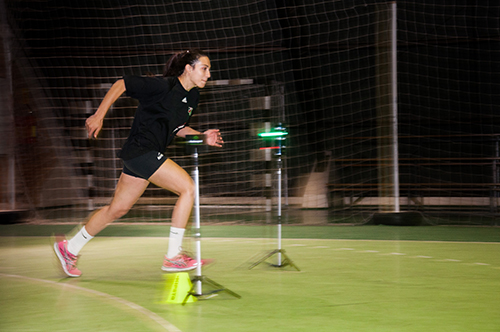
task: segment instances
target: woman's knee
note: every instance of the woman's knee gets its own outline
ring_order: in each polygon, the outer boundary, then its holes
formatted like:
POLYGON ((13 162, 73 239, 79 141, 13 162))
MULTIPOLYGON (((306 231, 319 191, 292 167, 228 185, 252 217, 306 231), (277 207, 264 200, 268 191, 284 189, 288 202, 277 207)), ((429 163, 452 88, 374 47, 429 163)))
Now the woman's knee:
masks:
POLYGON ((188 180, 190 181, 186 181, 180 193, 180 196, 185 195, 185 196, 189 196, 194 198, 195 194, 195 184, 193 180, 191 179, 188 180))
POLYGON ((115 220, 120 218, 126 214, 127 214, 131 207, 120 204, 112 204, 108 207, 107 212, 110 216, 112 220, 115 220))

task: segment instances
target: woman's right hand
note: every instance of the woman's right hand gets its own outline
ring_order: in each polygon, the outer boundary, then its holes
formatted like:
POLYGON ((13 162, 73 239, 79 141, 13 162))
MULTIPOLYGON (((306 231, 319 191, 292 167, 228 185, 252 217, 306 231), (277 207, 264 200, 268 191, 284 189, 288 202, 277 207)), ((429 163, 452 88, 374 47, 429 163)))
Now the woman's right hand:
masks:
POLYGON ((97 110, 95 114, 89 117, 86 121, 86 129, 88 133, 88 138, 96 139, 103 126, 103 120, 106 114, 111 106, 126 90, 125 83, 123 79, 119 79, 114 83, 110 89, 106 94, 103 100, 97 110))
POLYGON ((86 121, 86 128, 88 135, 89 140, 90 138, 97 139, 97 137, 99 133, 103 126, 103 118, 97 115, 97 113, 88 118, 86 121))

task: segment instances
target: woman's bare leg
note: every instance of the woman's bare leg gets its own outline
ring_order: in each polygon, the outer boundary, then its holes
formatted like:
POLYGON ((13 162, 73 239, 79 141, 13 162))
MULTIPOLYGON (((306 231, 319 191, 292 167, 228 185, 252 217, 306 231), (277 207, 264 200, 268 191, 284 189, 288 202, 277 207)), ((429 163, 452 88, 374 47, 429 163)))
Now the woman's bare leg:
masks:
POLYGON ((112 201, 109 205, 104 207, 94 214, 85 225, 86 231, 92 236, 94 236, 102 230, 110 223, 126 214, 142 195, 149 184, 149 181, 122 173, 119 179, 112 201))
POLYGON ((179 197, 175 205, 172 215, 172 221, 170 231, 168 247, 166 255, 166 259, 162 268, 166 271, 174 271, 180 268, 184 269, 191 269, 195 267, 191 262, 185 262, 183 257, 180 262, 177 255, 181 252, 185 229, 188 223, 194 201, 195 191, 194 183, 190 176, 178 165, 170 159, 167 160, 149 179, 154 184, 177 194, 179 197), (190 264, 189 268, 185 266, 190 264))
POLYGON ((193 180, 186 171, 173 161, 171 159, 167 159, 162 165, 148 180, 152 183, 160 187, 179 195, 172 214, 172 226, 179 228, 186 228, 194 202, 195 192, 195 188, 193 180))
POLYGON ((91 216, 86 225, 79 230, 77 234, 68 241, 65 240, 54 243, 54 250, 58 258, 65 273, 71 277, 80 277, 81 271, 76 268, 77 256, 82 248, 98 233, 110 223, 124 215, 135 203, 150 183, 146 180, 123 174, 122 174, 118 182, 111 204, 101 209, 96 213, 91 216))

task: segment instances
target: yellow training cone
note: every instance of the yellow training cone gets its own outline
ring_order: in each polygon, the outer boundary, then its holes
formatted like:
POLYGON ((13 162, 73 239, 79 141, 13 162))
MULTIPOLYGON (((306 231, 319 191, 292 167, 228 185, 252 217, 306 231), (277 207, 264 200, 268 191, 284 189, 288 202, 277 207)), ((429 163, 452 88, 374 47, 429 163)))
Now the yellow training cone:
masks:
POLYGON ((186 272, 178 273, 166 274, 164 278, 166 279, 162 296, 162 303, 191 303, 197 301, 197 297, 188 294, 192 287, 192 284, 188 273, 186 272))

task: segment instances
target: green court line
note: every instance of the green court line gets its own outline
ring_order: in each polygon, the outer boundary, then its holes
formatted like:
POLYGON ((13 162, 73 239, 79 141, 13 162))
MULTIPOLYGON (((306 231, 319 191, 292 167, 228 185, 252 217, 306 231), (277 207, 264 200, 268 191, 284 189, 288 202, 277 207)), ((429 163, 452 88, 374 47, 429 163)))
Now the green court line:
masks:
MULTIPOLYGON (((411 227, 401 226, 386 226, 382 225, 374 226, 316 226, 282 225, 282 238, 342 239, 371 240, 431 241, 487 242, 500 242, 500 227, 434 226, 415 226, 411 227)), ((276 225, 202 225, 202 237, 255 238, 276 238, 276 225)), ((120 223, 110 225, 99 234, 99 236, 142 237, 167 237, 170 225, 169 223, 161 224, 126 224, 120 223)), ((50 225, 41 225, 20 224, 16 225, 0 225, 0 236, 49 236, 53 234, 62 234, 70 232, 75 226, 66 224, 50 225)))

